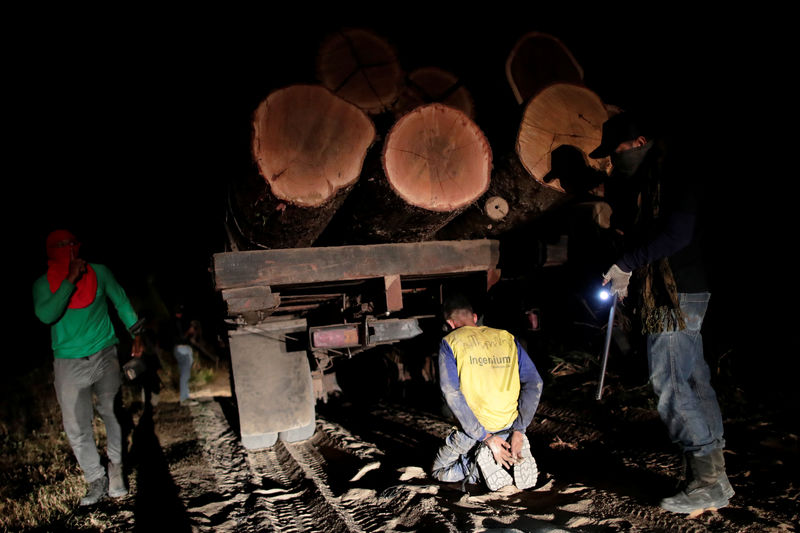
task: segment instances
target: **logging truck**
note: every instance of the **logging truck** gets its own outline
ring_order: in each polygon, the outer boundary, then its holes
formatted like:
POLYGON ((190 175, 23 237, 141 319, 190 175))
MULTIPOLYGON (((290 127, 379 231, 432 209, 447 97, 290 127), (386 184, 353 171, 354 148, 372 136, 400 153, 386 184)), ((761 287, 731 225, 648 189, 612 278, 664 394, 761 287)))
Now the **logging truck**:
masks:
POLYGON ((233 378, 243 445, 248 448, 271 447, 277 440, 292 441, 307 439, 315 432, 315 385, 332 354, 346 355, 413 338, 443 324, 438 318, 444 285, 458 278, 485 292, 499 279, 499 236, 563 204, 569 197, 565 192, 574 163, 554 168, 551 163, 561 148, 570 148, 578 156, 580 170, 599 172, 609 163, 584 156, 599 144, 602 124, 609 116, 600 98, 582 84, 582 69, 558 40, 539 32, 526 35, 510 56, 506 71, 519 104, 526 101, 514 151, 493 160, 491 144, 474 120, 474 103, 469 92, 453 74, 438 68, 422 68, 405 76, 392 46, 371 31, 352 29, 334 33, 322 43, 317 60, 317 84, 295 84, 272 91, 252 113, 249 169, 229 181, 227 227, 230 249, 213 256, 214 285, 227 306, 233 378), (552 68, 530 68, 531 58, 552 68))

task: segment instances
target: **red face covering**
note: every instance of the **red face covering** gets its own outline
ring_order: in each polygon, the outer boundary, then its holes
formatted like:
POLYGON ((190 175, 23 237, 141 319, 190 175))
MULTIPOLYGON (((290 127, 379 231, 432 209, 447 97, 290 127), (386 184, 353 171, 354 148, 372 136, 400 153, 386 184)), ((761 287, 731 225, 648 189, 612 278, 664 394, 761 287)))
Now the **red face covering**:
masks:
MULTIPOLYGON (((77 258, 80 245, 74 235, 65 230, 55 230, 47 238, 46 243, 48 259, 48 266, 47 277, 52 293, 56 292, 68 275, 71 256, 77 258), (58 246, 62 241, 68 241, 72 244, 58 246)), ((71 297, 68 307, 75 309, 85 308, 93 302, 96 294, 97 286, 97 279, 95 271, 87 263, 86 270, 77 282, 77 288, 71 297)))

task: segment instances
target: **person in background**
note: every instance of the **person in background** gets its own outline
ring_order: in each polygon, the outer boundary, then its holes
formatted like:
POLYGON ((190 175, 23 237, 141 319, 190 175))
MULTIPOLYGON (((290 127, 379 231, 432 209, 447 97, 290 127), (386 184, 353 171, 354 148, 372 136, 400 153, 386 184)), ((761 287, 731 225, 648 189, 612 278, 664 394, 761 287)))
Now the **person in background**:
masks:
POLYGON ((152 320, 145 320, 144 326, 140 335, 143 349, 141 357, 145 365, 145 373, 136 380, 142 389, 142 401, 144 406, 154 410, 158 406, 161 389, 161 380, 158 372, 162 368, 158 354, 158 341, 155 329, 152 320))
POLYGON ((494 491, 513 483, 519 490, 534 486, 538 477, 537 465, 530 451, 530 445, 525 433, 534 416, 540 400, 543 382, 528 354, 512 334, 504 330, 477 325, 478 319, 469 301, 461 295, 455 295, 444 302, 444 319, 453 330, 441 340, 439 355, 440 387, 448 406, 459 422, 461 428, 454 428, 435 457, 432 473, 437 480, 447 482, 477 483, 481 477, 489 489, 494 491))
POLYGON ((690 466, 691 478, 683 490, 660 501, 660 506, 669 511, 686 514, 703 509, 725 507, 734 493, 726 474, 724 456, 723 420, 716 395, 711 385, 709 368, 704 358, 701 328, 711 295, 702 245, 703 229, 704 181, 696 160, 685 156, 700 157, 696 151, 668 142, 667 136, 654 134, 644 116, 629 111, 615 115, 603 124, 601 143, 589 156, 593 158, 610 157, 613 168, 606 184, 606 196, 612 208, 611 225, 620 235, 617 258, 603 276, 603 281, 621 300, 627 297, 631 284, 635 310, 645 336, 651 384, 658 399, 658 411, 672 441, 680 446, 690 466))
POLYGON ((108 301, 112 303, 122 322, 134 339, 131 355, 140 356, 142 345, 138 335, 141 323, 126 294, 109 269, 105 265, 85 261, 79 254, 80 244, 74 235, 66 230, 55 230, 46 239, 48 271, 33 283, 34 311, 39 320, 50 326, 51 344, 54 355, 54 385, 61 411, 65 432, 88 486, 80 505, 93 505, 107 495, 116 498, 125 496, 128 492, 123 475, 123 448, 121 427, 114 411, 114 403, 121 386, 121 373, 117 351, 118 340, 109 312, 108 301), (93 417, 93 394, 97 400, 97 410, 106 428, 108 467, 103 466, 94 438, 93 417))
POLYGON ((173 332, 174 336, 173 353, 179 369, 179 390, 180 404, 188 406, 197 405, 197 402, 190 397, 189 383, 191 375, 191 371, 194 361, 194 350, 192 346, 191 341, 195 334, 194 328, 191 321, 185 316, 185 308, 183 304, 179 304, 175 310, 173 321, 173 332))

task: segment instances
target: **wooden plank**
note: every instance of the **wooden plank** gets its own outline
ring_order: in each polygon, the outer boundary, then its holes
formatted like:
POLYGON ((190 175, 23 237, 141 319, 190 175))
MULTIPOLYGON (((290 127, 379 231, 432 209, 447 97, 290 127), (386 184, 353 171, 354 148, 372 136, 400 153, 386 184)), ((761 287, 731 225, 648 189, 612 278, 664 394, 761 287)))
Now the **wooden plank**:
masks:
POLYGON ((280 304, 280 295, 276 293, 272 293, 268 286, 252 286, 248 287, 235 288, 222 291, 222 298, 226 303, 229 314, 235 314, 261 310, 267 310, 277 308, 280 304))
POLYGON ((415 243, 399 243, 358 246, 318 247, 217 253, 213 257, 216 290, 220 290, 255 285, 283 285, 355 280, 390 276, 429 275, 483 271, 495 268, 499 260, 499 241, 486 239, 458 241, 431 241, 415 243))

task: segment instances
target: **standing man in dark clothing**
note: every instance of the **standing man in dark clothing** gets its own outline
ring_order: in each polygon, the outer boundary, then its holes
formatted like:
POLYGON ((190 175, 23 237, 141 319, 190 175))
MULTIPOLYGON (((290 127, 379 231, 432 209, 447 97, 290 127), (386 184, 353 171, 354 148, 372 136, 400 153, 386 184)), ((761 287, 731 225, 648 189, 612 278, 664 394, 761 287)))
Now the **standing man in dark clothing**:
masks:
POLYGON ((701 244, 702 224, 703 180, 692 163, 682 158, 682 152, 653 135, 642 118, 630 112, 624 112, 611 118, 603 124, 601 145, 589 155, 593 158, 611 157, 613 168, 606 185, 606 196, 613 210, 611 224, 622 237, 618 258, 602 278, 622 300, 628 295, 629 282, 637 286, 635 306, 646 339, 650 379, 658 400, 658 412, 671 438, 686 454, 692 477, 684 490, 661 501, 661 508, 678 513, 689 513, 700 509, 725 507, 734 493, 726 475, 723 454, 723 422, 716 395, 710 384, 710 370, 704 358, 701 328, 710 297, 701 244))
POLYGON ((143 349, 141 357, 144 363, 145 371, 136 381, 142 388, 142 401, 144 406, 149 407, 154 410, 158 405, 161 388, 161 381, 158 372, 161 368, 161 364, 158 354, 159 347, 156 332, 151 320, 146 319, 140 336, 141 337, 143 349))
POLYGON ((134 357, 140 356, 142 347, 138 335, 141 324, 125 292, 105 265, 87 262, 79 256, 80 244, 72 233, 58 229, 47 237, 48 270, 33 283, 34 310, 39 319, 50 326, 52 347, 54 354, 54 383, 67 437, 88 485, 85 496, 80 501, 80 505, 92 505, 108 494, 112 497, 124 497, 128 492, 123 476, 123 451, 122 430, 114 411, 114 401, 120 389, 121 374, 117 352, 118 341, 108 308, 108 300, 113 304, 123 324, 135 338, 132 353, 134 357), (107 472, 101 462, 94 438, 93 417, 93 394, 97 399, 97 409, 106 427, 108 464, 107 472))

